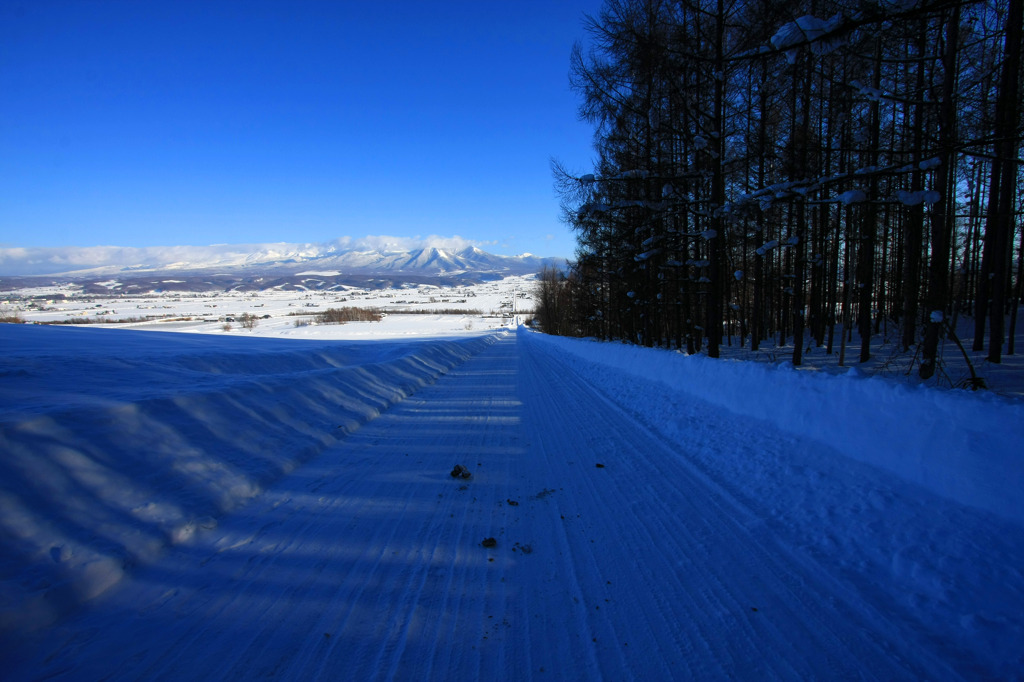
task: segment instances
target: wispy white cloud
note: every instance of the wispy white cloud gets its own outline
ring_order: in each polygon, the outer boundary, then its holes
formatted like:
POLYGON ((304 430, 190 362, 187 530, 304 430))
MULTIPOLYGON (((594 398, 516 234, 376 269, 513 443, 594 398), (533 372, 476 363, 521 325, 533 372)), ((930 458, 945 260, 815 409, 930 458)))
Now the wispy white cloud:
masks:
POLYGON ((465 239, 457 235, 449 237, 434 235, 427 236, 401 237, 383 235, 375 236, 369 235, 361 238, 344 237, 329 243, 343 249, 382 251, 397 251, 402 252, 431 247, 457 251, 474 246, 481 247, 487 244, 476 240, 465 239))
POLYGON ((281 259, 310 257, 329 252, 354 250, 365 251, 400 252, 432 247, 455 251, 474 246, 486 246, 486 243, 455 236, 399 237, 382 235, 376 236, 369 235, 361 238, 344 237, 325 243, 220 244, 204 246, 170 246, 136 247, 102 246, 74 247, 18 247, 0 248, 0 275, 43 275, 99 269, 136 269, 182 265, 225 266, 281 259))

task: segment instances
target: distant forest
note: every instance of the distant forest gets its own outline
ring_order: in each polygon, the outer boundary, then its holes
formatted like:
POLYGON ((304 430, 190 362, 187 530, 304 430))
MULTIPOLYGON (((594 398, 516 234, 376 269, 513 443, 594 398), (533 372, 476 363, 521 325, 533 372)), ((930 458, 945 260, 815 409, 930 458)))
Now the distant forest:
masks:
POLYGON ((570 81, 580 100, 580 116, 595 127, 595 168, 583 172, 552 162, 564 218, 577 235, 577 256, 567 272, 544 272, 536 321, 550 333, 590 336, 719 355, 725 334, 754 350, 767 339, 795 339, 792 361, 799 365, 805 345, 833 348, 843 331, 859 330, 859 359, 871 359, 871 340, 883 322, 899 325, 903 347, 920 349, 919 375, 934 374, 939 339, 953 330, 958 314, 974 318, 976 347, 995 363, 1010 352, 1024 271, 1021 237, 1021 82, 1022 4, 1021 0, 817 0, 803 6, 775 0, 607 0, 598 16, 587 18, 588 42, 573 49, 570 81))

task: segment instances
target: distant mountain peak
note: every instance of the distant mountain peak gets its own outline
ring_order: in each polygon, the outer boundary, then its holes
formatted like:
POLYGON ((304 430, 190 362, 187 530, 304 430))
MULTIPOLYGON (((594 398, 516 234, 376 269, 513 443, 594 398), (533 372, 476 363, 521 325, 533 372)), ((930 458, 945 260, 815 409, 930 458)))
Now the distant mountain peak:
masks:
POLYGON ((400 273, 427 276, 475 274, 498 276, 533 274, 546 264, 561 265, 566 261, 559 258, 540 258, 527 253, 512 257, 491 254, 471 244, 460 249, 427 242, 403 249, 401 240, 378 237, 355 241, 342 239, 320 244, 296 244, 288 243, 130 248, 126 247, 88 247, 0 249, 0 276, 62 275, 67 277, 192 271, 247 272, 289 273, 312 269, 322 269, 357 275, 400 273))

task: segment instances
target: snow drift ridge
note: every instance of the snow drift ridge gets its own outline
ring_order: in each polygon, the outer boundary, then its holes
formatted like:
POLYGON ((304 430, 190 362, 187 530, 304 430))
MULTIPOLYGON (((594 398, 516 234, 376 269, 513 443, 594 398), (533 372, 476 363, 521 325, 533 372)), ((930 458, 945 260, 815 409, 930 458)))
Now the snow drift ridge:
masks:
MULTIPOLYGON (((557 352, 564 363, 602 367, 600 372, 587 372, 592 376, 618 375, 658 385, 649 394, 687 394, 741 415, 770 422, 778 428, 821 442, 854 459, 891 472, 942 497, 994 513, 1024 526, 1024 505, 1020 505, 1020 491, 1024 486, 1024 462, 1019 454, 1024 435, 1024 404, 995 396, 921 387, 911 388, 879 378, 865 378, 852 369, 845 375, 798 371, 789 364, 777 366, 677 354, 655 349, 549 336, 522 331, 519 338, 542 350, 557 352), (894 452, 902 453, 898 460, 882 456, 894 452)), ((629 405, 629 409, 652 413, 648 421, 677 439, 686 437, 686 425, 676 424, 668 404, 629 405)))
POLYGON ((24 368, 12 370, 0 362, 4 393, 20 396, 0 421, 0 576, 23 575, 29 565, 31 578, 0 581, 0 633, 41 628, 118 582, 133 565, 151 562, 169 545, 187 540, 196 530, 215 526, 217 517, 244 504, 269 485, 371 419, 494 342, 494 335, 457 340, 363 344, 286 342, 273 347, 254 339, 249 353, 244 345, 204 350, 205 339, 120 330, 61 329, 23 326, 4 342, 34 345, 45 353, 49 343, 69 350, 35 364, 14 356, 10 361, 24 368), (127 392, 123 384, 104 385, 105 375, 135 376, 137 386, 127 392), (36 387, 50 387, 63 372, 67 389, 51 394, 36 387), (77 398, 74 383, 91 384, 77 398))

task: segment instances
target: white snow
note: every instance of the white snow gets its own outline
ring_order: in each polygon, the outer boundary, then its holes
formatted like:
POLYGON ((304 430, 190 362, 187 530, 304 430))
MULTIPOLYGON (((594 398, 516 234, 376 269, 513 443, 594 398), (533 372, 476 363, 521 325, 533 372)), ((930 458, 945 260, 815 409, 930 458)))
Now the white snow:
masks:
POLYGON ((878 88, 865 85, 857 80, 850 80, 850 86, 858 90, 861 96, 870 101, 881 102, 885 96, 885 92, 878 88))
POLYGON ((645 169, 630 169, 622 172, 611 179, 620 180, 643 179, 649 177, 649 172, 645 169))
POLYGON ((897 199, 903 204, 907 206, 916 206, 925 203, 930 205, 941 201, 941 195, 938 191, 932 190, 921 190, 917 191, 897 191, 897 199))
POLYGON ((924 202, 924 191, 901 191, 903 190, 897 192, 897 198, 904 206, 917 206, 924 202))
MULTIPOLYGON (((806 40, 804 33, 795 22, 790 22, 782 26, 770 39, 770 41, 774 48, 779 51, 785 50, 806 40)), ((789 63, 794 63, 795 58, 792 58, 789 63)))
MULTIPOLYGON (((6 679, 601 679, 1022 679, 1024 631, 1023 402, 990 395, 909 387, 853 370, 841 375, 535 334, 528 331, 431 331, 375 337, 392 318, 431 318, 391 315, 380 323, 177 334, 111 329, 0 325, 0 660, 6 679), (456 463, 474 474, 464 481, 447 475, 456 463)), ((238 298, 207 303, 237 309, 238 298)))
POLYGON ((157 334, 136 331, 0 325, 5 351, 0 398, 3 483, 0 487, 0 517, 4 536, 17 541, 4 555, 2 576, 31 568, 32 579, 0 583, 4 596, 0 610, 0 631, 38 628, 120 580, 127 566, 154 559, 167 542, 188 539, 201 519, 218 517, 246 503, 271 483, 480 348, 490 337, 412 342, 339 343, 157 334), (85 524, 81 534, 68 530, 68 523, 85 524), (48 561, 58 549, 65 557, 48 561))
POLYGON ((849 190, 840 194, 838 198, 841 203, 845 205, 848 205, 865 201, 867 197, 865 192, 862 190, 856 189, 858 190, 849 190))
POLYGON ((814 53, 818 55, 828 54, 841 44, 841 41, 834 39, 822 40, 838 29, 842 25, 843 18, 841 14, 836 14, 826 21, 807 14, 797 19, 796 23, 806 36, 808 40, 813 41, 811 46, 814 53))
MULTIPOLYGON (((29 322, 58 322, 83 318, 99 319, 100 311, 114 311, 101 318, 107 322, 152 316, 150 320, 135 320, 114 325, 136 329, 244 336, 256 335, 290 338, 357 339, 462 335, 502 327, 512 322, 511 301, 515 291, 526 294, 534 286, 535 276, 512 277, 473 286, 460 286, 443 289, 427 285, 408 285, 395 289, 363 290, 351 287, 324 290, 199 293, 167 292, 108 298, 82 294, 71 285, 20 290, 8 293, 23 300, 12 299, 13 310, 29 322), (360 307, 381 309, 386 315, 382 322, 323 326, 295 327, 312 321, 317 313, 332 307, 360 307), (237 324, 225 330, 226 317, 236 318, 246 313, 259 317, 256 329, 248 331, 237 324), (47 301, 29 300, 42 295, 55 297, 47 301), (60 295, 66 297, 59 302, 54 299, 60 295), (451 314, 463 309, 465 314, 451 314)), ((520 314, 532 310, 532 302, 517 307, 520 314)))
POLYGON ((776 51, 784 51, 788 62, 792 64, 795 60, 795 52, 792 48, 806 43, 810 44, 813 53, 817 55, 828 54, 842 44, 841 40, 827 37, 841 26, 843 19, 842 14, 837 14, 827 21, 810 15, 801 16, 794 21, 783 25, 769 40, 776 51))
MULTIPOLYGON (((740 417, 760 420, 842 452, 845 456, 888 470, 943 497, 999 514, 1024 526, 1024 508, 1018 492, 1024 488, 1024 464, 1020 464, 1020 442, 1024 434, 1024 404, 990 395, 906 387, 880 378, 857 378, 817 372, 797 372, 759 363, 710 359, 703 356, 684 357, 651 349, 542 337, 545 342, 594 365, 611 365, 632 378, 658 382, 677 391, 725 409, 740 417), (885 434, 885 443, 878 443, 878 434, 885 434)), ((606 376, 606 368, 595 375, 606 376)))

